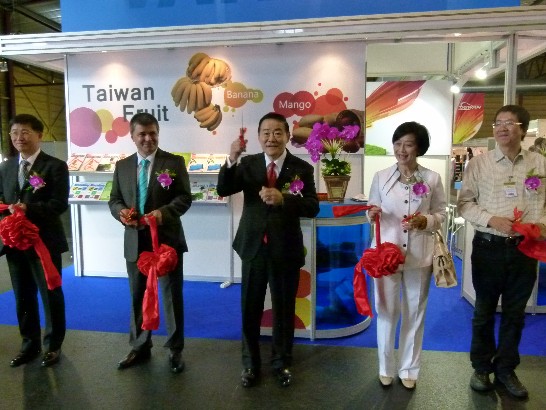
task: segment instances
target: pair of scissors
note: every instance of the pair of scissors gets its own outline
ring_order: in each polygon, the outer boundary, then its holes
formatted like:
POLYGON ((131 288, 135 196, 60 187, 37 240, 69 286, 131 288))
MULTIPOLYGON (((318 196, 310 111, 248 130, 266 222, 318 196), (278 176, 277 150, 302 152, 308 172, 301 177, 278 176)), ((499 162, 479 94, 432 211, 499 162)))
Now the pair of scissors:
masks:
POLYGON ((415 214, 410 215, 407 217, 401 220, 403 221, 400 222, 408 222, 412 220, 413 218, 421 214, 420 213, 419 211, 417 212, 413 213, 415 214))
POLYGON ((243 118, 244 120, 244 116, 242 113, 241 122, 241 126, 240 131, 239 138, 241 149, 243 152, 246 151, 246 142, 244 137, 247 130, 247 129, 244 125, 243 118))

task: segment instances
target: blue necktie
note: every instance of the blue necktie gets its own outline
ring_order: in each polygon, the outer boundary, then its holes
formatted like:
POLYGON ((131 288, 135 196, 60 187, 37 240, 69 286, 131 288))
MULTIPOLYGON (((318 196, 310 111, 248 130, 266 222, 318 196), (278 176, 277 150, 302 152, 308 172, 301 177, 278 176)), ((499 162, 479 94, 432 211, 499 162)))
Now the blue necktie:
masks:
POLYGON ((144 215, 144 208, 146 200, 147 195, 148 175, 148 168, 150 161, 146 159, 142 159, 140 163, 140 169, 138 181, 138 203, 139 211, 140 215, 144 215))

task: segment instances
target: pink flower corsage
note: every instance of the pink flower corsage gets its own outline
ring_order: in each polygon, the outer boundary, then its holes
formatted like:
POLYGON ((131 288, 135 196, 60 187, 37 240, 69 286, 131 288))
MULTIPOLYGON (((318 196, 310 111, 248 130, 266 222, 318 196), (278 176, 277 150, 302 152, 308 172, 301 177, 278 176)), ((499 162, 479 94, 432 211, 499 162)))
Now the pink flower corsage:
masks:
POLYGON ((42 177, 37 174, 34 174, 29 177, 29 181, 30 187, 27 189, 33 189, 33 193, 34 193, 39 189, 45 186, 46 185, 42 177))
POLYGON ((291 183, 286 183, 284 187, 283 191, 293 193, 291 194, 302 196, 301 190, 304 188, 304 184, 302 180, 296 175, 291 183))
POLYGON ((429 188, 424 182, 420 181, 413 184, 412 189, 414 194, 419 197, 425 197, 429 192, 429 188))
POLYGON ((157 180, 161 185, 164 189, 169 189, 169 188, 173 181, 173 177, 177 175, 176 174, 168 169, 167 169, 157 173, 157 180))
POLYGON ((538 176, 530 176, 526 178, 524 182, 525 186, 528 190, 537 191, 537 189, 543 184, 538 176))

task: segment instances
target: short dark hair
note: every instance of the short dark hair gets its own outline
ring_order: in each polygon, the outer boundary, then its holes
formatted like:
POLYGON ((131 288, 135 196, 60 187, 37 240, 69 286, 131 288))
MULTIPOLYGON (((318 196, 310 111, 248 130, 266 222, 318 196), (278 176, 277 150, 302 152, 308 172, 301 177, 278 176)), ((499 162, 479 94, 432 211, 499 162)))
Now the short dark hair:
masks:
POLYGON ((275 113, 276 112, 271 112, 266 114, 260 119, 258 129, 258 134, 260 131, 263 120, 270 119, 276 120, 284 124, 284 126, 286 133, 289 133, 289 126, 287 121, 285 117, 281 114, 275 113))
POLYGON ((520 106, 516 105, 505 105, 498 110, 495 115, 494 119, 496 120, 497 116, 502 112, 509 112, 514 114, 518 117, 518 122, 521 122, 521 126, 522 130, 526 133, 528 129, 530 120, 530 115, 528 111, 524 108, 520 106))
POLYGON ((11 129, 14 124, 21 124, 30 125, 33 131, 43 133, 44 127, 43 123, 39 119, 33 115, 29 114, 19 114, 14 117, 9 123, 9 129, 11 129))
POLYGON ((130 123, 130 130, 131 134, 133 133, 135 128, 137 124, 140 125, 145 126, 149 125, 154 124, 156 125, 158 132, 159 130, 159 125, 158 121, 153 115, 146 112, 141 112, 136 114, 131 118, 130 123))
POLYGON ((422 156, 426 153, 430 145, 430 136, 428 131, 426 127, 416 122, 412 121, 413 122, 406 122, 399 125, 395 130, 393 134, 392 141, 393 144, 398 140, 406 135, 410 134, 414 135, 416 143, 418 147, 418 156, 422 156))

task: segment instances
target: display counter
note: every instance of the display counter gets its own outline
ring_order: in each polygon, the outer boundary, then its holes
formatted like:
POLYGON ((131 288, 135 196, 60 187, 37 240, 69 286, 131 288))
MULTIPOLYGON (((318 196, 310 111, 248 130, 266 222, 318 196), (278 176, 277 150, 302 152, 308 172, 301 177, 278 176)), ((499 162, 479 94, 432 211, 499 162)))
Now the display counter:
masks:
MULTIPOLYGON (((360 259, 364 250, 370 245, 370 226, 364 212, 337 218, 333 216, 332 207, 337 206, 345 206, 359 204, 348 200, 344 203, 320 202, 320 212, 315 219, 302 219, 302 229, 304 237, 304 243, 307 249, 306 264, 300 271, 300 284, 296 300, 295 337, 318 338, 332 338, 348 336, 361 332, 370 326, 371 317, 361 315, 357 312, 354 299, 353 286, 354 267, 360 259)), ((271 335, 271 304, 268 296, 265 305, 261 333, 265 335, 271 335)), ((368 289, 371 289, 372 283, 368 276, 368 289)))

